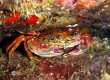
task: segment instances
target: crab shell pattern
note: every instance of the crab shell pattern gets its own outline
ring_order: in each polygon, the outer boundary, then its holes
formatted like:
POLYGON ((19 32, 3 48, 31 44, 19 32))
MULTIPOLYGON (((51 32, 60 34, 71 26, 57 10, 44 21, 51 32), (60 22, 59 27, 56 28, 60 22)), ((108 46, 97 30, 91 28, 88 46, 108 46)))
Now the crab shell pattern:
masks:
POLYGON ((84 53, 87 49, 89 49, 91 45, 91 39, 89 35, 87 34, 81 34, 78 30, 70 28, 65 28, 61 29, 51 29, 43 31, 41 31, 39 36, 35 36, 34 38, 27 40, 27 42, 29 50, 37 55, 45 57, 51 57, 60 55, 64 54, 77 55, 84 53))

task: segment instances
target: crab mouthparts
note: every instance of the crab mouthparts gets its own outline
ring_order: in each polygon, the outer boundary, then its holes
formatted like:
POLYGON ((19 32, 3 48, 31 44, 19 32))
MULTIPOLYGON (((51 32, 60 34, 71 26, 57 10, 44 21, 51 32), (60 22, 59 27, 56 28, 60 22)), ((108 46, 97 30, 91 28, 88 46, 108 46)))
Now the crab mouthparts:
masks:
POLYGON ((71 55, 78 55, 82 53, 82 50, 80 46, 82 45, 79 44, 75 46, 70 48, 71 49, 65 49, 65 52, 71 55))
POLYGON ((65 52, 62 54, 66 54, 77 55, 81 54, 82 49, 80 48, 80 44, 77 44, 79 45, 75 45, 74 47, 69 47, 65 49, 62 48, 54 49, 54 53, 58 53, 65 52))

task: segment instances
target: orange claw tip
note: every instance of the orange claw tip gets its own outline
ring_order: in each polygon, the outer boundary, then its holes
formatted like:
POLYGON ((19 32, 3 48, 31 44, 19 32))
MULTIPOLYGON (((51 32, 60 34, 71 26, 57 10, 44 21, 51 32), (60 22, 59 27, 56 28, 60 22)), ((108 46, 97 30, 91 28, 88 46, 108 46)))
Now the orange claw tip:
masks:
POLYGON ((38 17, 34 15, 30 15, 27 21, 22 23, 25 24, 29 24, 27 25, 36 24, 37 20, 38 22, 38 17))

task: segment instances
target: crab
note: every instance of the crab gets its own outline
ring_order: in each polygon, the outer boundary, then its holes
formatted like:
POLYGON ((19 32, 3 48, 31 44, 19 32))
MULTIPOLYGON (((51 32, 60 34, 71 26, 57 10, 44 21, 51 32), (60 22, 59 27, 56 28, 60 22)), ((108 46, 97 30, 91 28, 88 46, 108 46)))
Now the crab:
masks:
POLYGON ((7 51, 9 55, 9 59, 10 59, 12 54, 15 50, 20 44, 23 40, 24 42, 24 48, 27 53, 28 57, 31 59, 35 59, 33 55, 33 53, 34 53, 39 56, 44 57, 53 57, 61 55, 66 54, 74 56, 79 55, 83 53, 91 47, 91 40, 92 42, 90 35, 88 34, 83 34, 79 32, 79 30, 72 28, 56 28, 54 29, 50 29, 39 31, 29 32, 25 33, 27 32, 21 32, 22 35, 18 37, 6 48, 6 53, 7 51))

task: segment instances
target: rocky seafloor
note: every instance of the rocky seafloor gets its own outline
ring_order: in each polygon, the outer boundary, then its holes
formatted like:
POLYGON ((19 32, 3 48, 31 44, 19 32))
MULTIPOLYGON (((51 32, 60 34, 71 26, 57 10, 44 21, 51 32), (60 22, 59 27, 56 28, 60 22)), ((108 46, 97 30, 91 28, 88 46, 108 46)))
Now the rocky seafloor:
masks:
POLYGON ((0 80, 110 80, 110 55, 109 42, 109 38, 104 38, 103 40, 97 37, 93 37, 94 52, 92 53, 91 53, 88 51, 78 56, 71 56, 67 57, 63 56, 59 56, 50 58, 43 58, 35 56, 35 57, 40 59, 40 61, 31 60, 30 61, 26 55, 26 52, 20 51, 19 50, 19 49, 13 52, 12 56, 9 62, 7 55, 4 51, 3 48, 0 48, 0 80))

